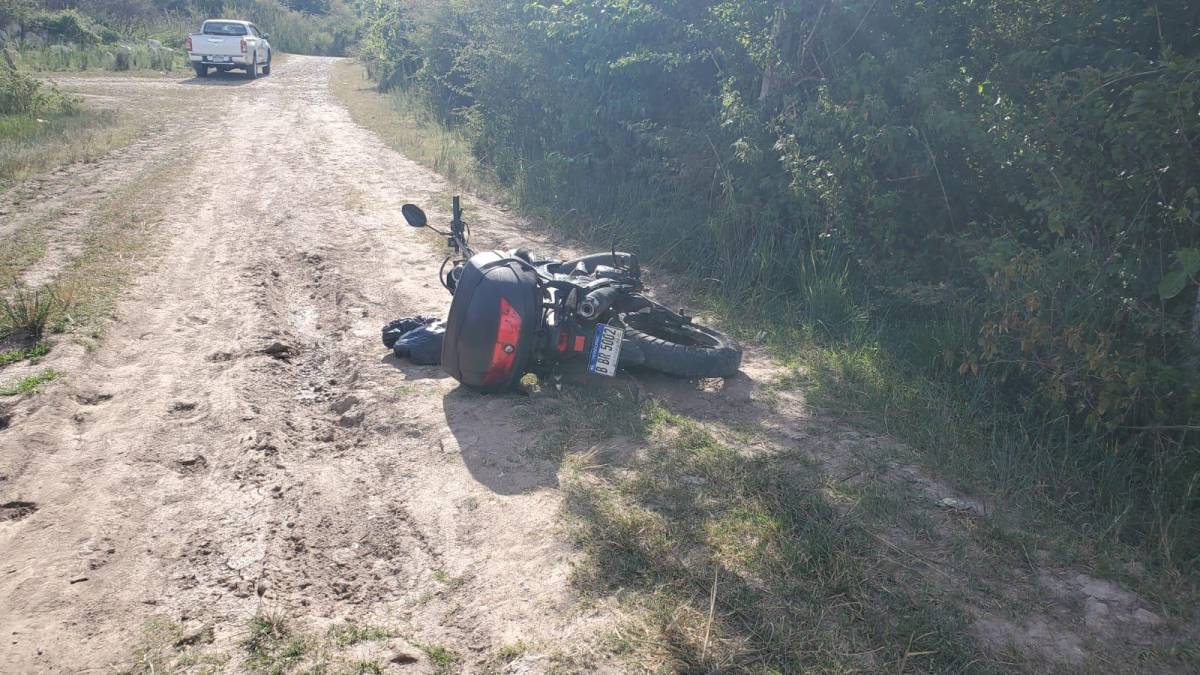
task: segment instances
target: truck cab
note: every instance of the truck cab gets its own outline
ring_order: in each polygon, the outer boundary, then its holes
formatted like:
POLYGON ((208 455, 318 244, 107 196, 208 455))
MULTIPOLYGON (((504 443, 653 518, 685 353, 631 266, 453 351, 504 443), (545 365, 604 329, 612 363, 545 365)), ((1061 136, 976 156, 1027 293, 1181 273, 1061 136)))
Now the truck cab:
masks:
POLYGON ((222 19, 213 19, 203 22, 200 32, 187 36, 185 43, 188 58, 198 77, 207 77, 211 68, 223 72, 235 69, 243 70, 250 79, 270 74, 272 49, 268 40, 269 36, 252 23, 247 21, 222 19))

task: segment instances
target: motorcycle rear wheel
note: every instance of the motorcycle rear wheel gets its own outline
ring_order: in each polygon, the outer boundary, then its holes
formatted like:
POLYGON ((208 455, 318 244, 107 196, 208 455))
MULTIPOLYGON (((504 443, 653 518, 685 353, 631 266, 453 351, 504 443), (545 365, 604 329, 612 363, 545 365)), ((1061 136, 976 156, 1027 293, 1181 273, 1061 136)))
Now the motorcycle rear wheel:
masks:
POLYGON ((730 377, 737 372, 741 362, 742 350, 739 344, 719 331, 693 323, 679 324, 662 320, 653 314, 641 313, 631 313, 624 316, 626 339, 637 343, 644 355, 643 367, 681 377, 698 378, 730 377))

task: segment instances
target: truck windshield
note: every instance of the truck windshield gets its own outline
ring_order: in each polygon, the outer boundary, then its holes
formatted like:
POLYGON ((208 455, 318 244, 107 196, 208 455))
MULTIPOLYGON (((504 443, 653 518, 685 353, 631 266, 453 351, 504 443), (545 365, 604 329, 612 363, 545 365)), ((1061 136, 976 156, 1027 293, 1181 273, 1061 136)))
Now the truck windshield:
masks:
POLYGON ((211 21, 203 23, 202 33, 209 35, 238 36, 243 36, 247 35, 246 25, 230 22, 211 21))

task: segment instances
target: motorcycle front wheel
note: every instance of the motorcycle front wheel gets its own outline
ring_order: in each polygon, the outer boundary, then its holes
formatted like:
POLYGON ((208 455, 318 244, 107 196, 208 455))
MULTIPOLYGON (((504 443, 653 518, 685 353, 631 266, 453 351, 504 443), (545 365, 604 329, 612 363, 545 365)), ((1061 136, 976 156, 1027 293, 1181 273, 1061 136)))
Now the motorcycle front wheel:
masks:
POLYGON ((730 377, 736 373, 740 365, 742 350, 739 344, 719 331, 693 323, 682 323, 663 318, 660 313, 630 313, 623 316, 626 327, 625 338, 637 344, 644 356, 642 366, 668 374, 688 378, 730 377))

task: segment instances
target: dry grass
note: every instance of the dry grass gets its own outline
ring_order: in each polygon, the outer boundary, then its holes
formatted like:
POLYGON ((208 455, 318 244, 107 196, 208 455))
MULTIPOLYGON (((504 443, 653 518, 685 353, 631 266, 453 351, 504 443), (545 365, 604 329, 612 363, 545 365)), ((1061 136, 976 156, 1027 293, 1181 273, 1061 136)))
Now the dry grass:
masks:
POLYGON ((139 129, 135 117, 120 115, 110 111, 85 108, 73 112, 48 115, 43 117, 0 115, 0 191, 4 191, 21 180, 66 164, 95 160, 115 148, 127 144, 136 138, 139 129))
POLYGON ((453 183, 471 191, 485 194, 494 192, 494 182, 488 179, 484 169, 472 154, 470 143, 465 135, 438 124, 432 112, 415 99, 398 90, 381 94, 366 76, 365 68, 357 62, 347 59, 336 65, 331 81, 331 88, 336 97, 346 106, 355 121, 371 129, 390 145, 412 159, 433 169, 453 183))

